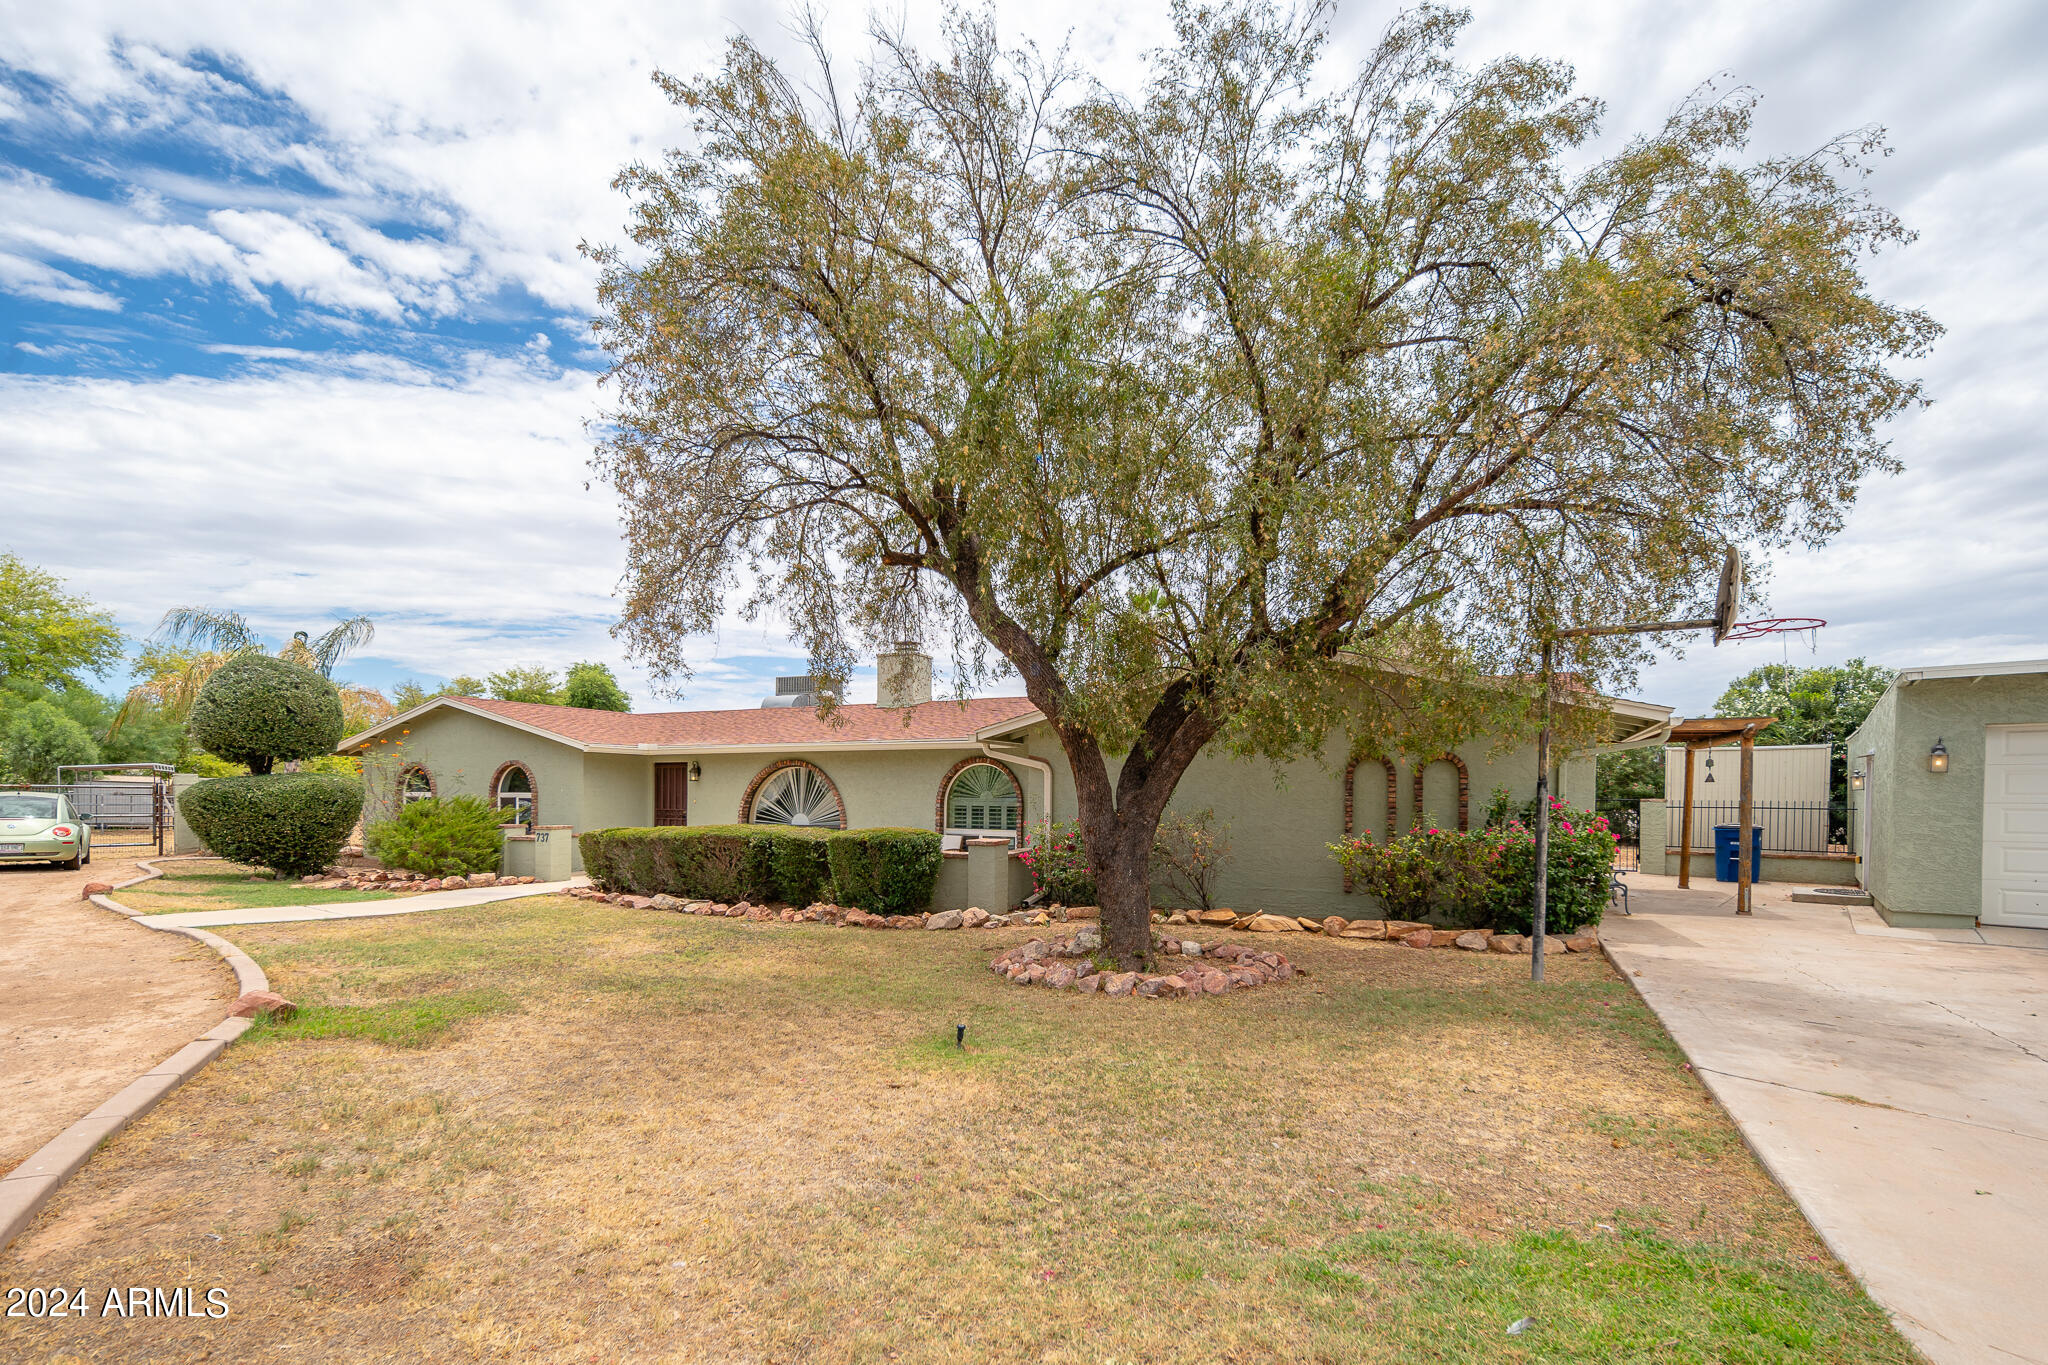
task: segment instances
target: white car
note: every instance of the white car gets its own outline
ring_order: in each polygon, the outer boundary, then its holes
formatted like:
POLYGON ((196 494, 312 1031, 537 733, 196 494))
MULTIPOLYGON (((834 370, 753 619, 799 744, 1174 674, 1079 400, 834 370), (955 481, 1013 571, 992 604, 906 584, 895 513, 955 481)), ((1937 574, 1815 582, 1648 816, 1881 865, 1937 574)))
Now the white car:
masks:
POLYGON ((0 863, 48 861, 73 870, 90 862, 91 827, 79 818, 67 797, 60 793, 24 791, 0 791, 0 863))

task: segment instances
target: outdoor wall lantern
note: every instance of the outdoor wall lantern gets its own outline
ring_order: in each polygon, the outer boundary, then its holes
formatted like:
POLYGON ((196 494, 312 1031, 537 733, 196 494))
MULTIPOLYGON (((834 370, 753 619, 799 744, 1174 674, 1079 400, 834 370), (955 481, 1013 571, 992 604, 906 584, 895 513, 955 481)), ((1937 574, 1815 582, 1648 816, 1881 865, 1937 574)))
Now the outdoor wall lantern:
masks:
POLYGON ((1860 768, 1850 774, 1850 786, 1852 790, 1863 791, 1865 784, 1865 774, 1860 768))
POLYGON ((702 775, 701 763, 693 760, 689 765, 687 772, 688 780, 694 782, 700 780, 702 775))
POLYGON ((1942 740, 1939 736, 1930 751, 1929 766, 1931 771, 1937 774, 1945 774, 1948 770, 1949 762, 1948 753, 1942 740))

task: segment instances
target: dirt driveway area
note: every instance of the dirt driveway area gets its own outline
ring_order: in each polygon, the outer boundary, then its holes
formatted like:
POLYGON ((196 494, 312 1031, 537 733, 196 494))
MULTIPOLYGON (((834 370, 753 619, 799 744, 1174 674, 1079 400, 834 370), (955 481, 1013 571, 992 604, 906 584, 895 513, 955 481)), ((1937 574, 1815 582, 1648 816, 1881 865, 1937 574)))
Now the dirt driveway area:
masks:
POLYGON ((47 1141, 220 1019, 234 994, 234 976, 206 946, 179 935, 156 932, 117 917, 80 899, 86 881, 119 882, 138 875, 134 857, 98 850, 91 867, 77 872, 36 865, 0 866, 0 1077, 0 1173, 12 1169, 47 1141))

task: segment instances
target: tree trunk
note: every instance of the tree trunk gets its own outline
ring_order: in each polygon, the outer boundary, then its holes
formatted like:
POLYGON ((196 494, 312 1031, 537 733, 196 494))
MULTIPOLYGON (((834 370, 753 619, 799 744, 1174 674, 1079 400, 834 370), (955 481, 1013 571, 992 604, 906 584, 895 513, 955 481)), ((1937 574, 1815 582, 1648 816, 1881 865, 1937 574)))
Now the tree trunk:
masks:
POLYGON ((1098 836, 1098 823, 1088 821, 1084 812, 1084 836, 1096 882, 1104 948, 1122 970, 1148 970, 1152 964, 1150 853, 1159 818, 1111 812, 1098 836))

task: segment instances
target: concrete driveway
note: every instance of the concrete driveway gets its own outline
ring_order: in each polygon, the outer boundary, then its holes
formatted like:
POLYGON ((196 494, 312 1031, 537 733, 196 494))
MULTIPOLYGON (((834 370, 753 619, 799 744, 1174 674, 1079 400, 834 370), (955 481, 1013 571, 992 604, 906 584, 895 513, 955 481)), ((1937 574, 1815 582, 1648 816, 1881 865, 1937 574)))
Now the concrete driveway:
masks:
POLYGON ((2048 952, 2048 931, 1933 933, 1889 929, 1870 910, 1791 903, 1787 885, 1759 886, 1751 919, 1733 916, 1733 890, 1711 882, 1680 892, 1674 878, 1630 875, 1635 917, 1609 916, 1601 930, 1608 952, 1645 997, 1758 1154, 1831 1247, 1933 1362, 2031 1362, 2048 1365, 2048 952))

